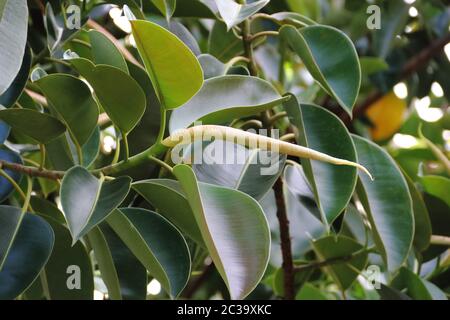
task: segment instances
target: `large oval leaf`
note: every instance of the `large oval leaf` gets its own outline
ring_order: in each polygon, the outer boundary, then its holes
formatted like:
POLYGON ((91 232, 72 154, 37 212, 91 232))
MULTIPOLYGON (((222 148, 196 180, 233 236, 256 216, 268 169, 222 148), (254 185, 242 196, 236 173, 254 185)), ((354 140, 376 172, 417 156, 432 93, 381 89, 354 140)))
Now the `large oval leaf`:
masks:
POLYGON ((54 117, 48 114, 29 109, 8 109, 0 111, 0 119, 7 123, 8 125, 40 143, 48 143, 62 134, 66 131, 64 124, 54 117))
MULTIPOLYGON (((92 300, 94 288, 93 270, 89 255, 83 243, 79 241, 72 246, 72 239, 69 230, 58 221, 48 216, 47 214, 54 215, 47 209, 40 208, 39 213, 44 214, 43 216, 53 229, 55 236, 55 244, 50 257, 43 270, 41 276, 45 278, 44 285, 44 290, 50 300, 92 300), (78 281, 79 286, 75 289, 67 285, 68 283, 72 285, 77 284, 78 281), (78 279, 73 278, 79 276, 78 279)), ((33 209, 37 210, 34 205, 33 209)))
POLYGON ((183 190, 178 181, 166 179, 152 179, 150 180, 144 180, 133 183, 132 187, 136 191, 157 209, 158 209, 158 212, 178 227, 181 231, 186 233, 191 238, 198 243, 203 244, 203 240, 199 229, 196 223, 194 215, 189 206, 189 203, 183 190))
POLYGON ((119 300, 126 299, 143 300, 146 298, 147 276, 147 271, 143 266, 115 233, 108 224, 103 223, 99 226, 92 229, 88 234, 89 239, 94 251, 102 277, 108 290, 108 295, 111 300, 119 300))
POLYGON ((4 93, 10 86, 18 74, 21 67, 26 45, 28 25, 28 15, 27 0, 7 0, 4 4, 0 16, 0 55, 2 58, 0 65, 0 95, 4 93))
POLYGON ((92 175, 84 168, 78 166, 69 170, 65 175, 61 184, 61 203, 65 217, 73 239, 73 244, 77 241, 91 229, 106 218, 113 210, 117 208, 124 199, 130 190, 131 180, 129 177, 120 177, 111 181, 104 181, 104 178, 98 179, 92 175))
POLYGON ((391 286, 399 291, 405 289, 407 294, 412 298, 416 300, 448 300, 445 293, 434 284, 422 278, 408 269, 403 267, 392 281, 391 286))
POLYGON ((358 57, 355 49, 350 39, 342 32, 332 27, 321 25, 315 25, 297 29, 292 26, 283 26, 280 30, 280 34, 291 47, 302 59, 306 67, 312 75, 322 86, 329 94, 333 96, 350 116, 352 116, 352 109, 356 101, 360 86, 361 80, 361 72, 358 57))
MULTIPOLYGON (((14 299, 27 289, 34 281, 41 271, 50 256, 54 242, 54 235, 52 229, 41 217, 30 214, 26 214, 23 219, 13 243, 10 251, 0 272, 0 300, 9 300, 14 299)), ((6 214, 3 211, 1 215, 6 214)), ((3 228, 3 224, 0 228, 3 228)))
POLYGON ((81 58, 70 59, 71 63, 74 67, 92 86, 99 102, 113 122, 122 132, 127 133, 133 129, 142 117, 146 108, 146 98, 144 93, 139 85, 133 78, 123 71, 115 67, 104 65, 94 65, 91 61, 81 58))
POLYGON ((270 83, 259 78, 246 76, 231 75, 227 76, 217 77, 206 80, 200 91, 188 102, 179 108, 173 111, 170 121, 170 133, 178 129, 187 127, 196 121, 200 121, 204 124, 219 124, 231 120, 236 117, 242 117, 255 114, 279 104, 286 99, 282 97, 270 83))
POLYGON ((137 208, 120 208, 107 218, 107 222, 121 239, 139 260, 160 283, 167 292, 174 298, 178 296, 184 288, 190 276, 190 255, 186 242, 178 230, 169 222, 165 218, 158 214, 148 210, 137 208))
POLYGON ((286 158, 287 156, 256 149, 250 150, 242 146, 223 140, 216 140, 206 145, 203 142, 191 144, 194 155, 194 163, 192 167, 198 180, 198 181, 223 186, 230 188, 239 190, 259 200, 271 189, 276 180, 282 172, 286 158), (202 153, 201 158, 198 157, 197 153, 202 153))
POLYGON ((125 60, 121 53, 113 43, 102 33, 98 31, 94 30, 89 30, 89 37, 92 51, 93 61, 96 65, 104 64, 116 67, 120 69, 125 73, 129 73, 127 65, 125 60))
POLYGON ((226 25, 220 21, 216 21, 214 24, 209 36, 208 43, 208 53, 214 56, 221 61, 225 63, 234 57, 244 52, 243 41, 239 39, 233 31, 228 31, 226 25))
POLYGON ((99 110, 97 105, 91 94, 89 87, 82 81, 72 76, 64 74, 53 74, 39 79, 36 83, 39 87, 46 97, 50 105, 65 124, 71 136, 80 146, 84 145, 92 134, 97 125, 99 110))
POLYGON ((367 213, 373 232, 375 243, 383 258, 387 266, 388 270, 392 272, 398 269, 405 261, 409 253, 414 235, 414 223, 411 199, 406 181, 392 158, 379 146, 363 138, 354 135, 353 138, 357 151, 359 162, 369 170, 374 175, 374 182, 367 176, 359 173, 359 181, 357 189, 359 197, 367 213))
MULTIPOLYGON (((0 149, 0 160, 18 164, 23 164, 22 160, 19 154, 13 151, 0 149)), ((0 178, 0 203, 4 201, 14 190, 14 188, 10 182, 2 176, 0 178)), ((7 169, 4 170, 14 181, 19 182, 22 176, 21 172, 14 171, 7 169)))
POLYGON ((332 235, 317 240, 312 243, 314 250, 320 259, 321 261, 333 259, 342 259, 342 262, 337 262, 323 268, 333 277, 333 278, 342 290, 346 290, 363 270, 367 263, 367 259, 368 255, 363 246, 350 238, 342 236, 337 236, 332 235))
MULTIPOLYGON (((287 165, 283 174, 283 192, 286 210, 290 224, 290 231, 292 239, 292 249, 294 257, 302 257, 307 251, 311 249, 311 240, 320 238, 326 231, 325 225, 321 222, 320 211, 315 202, 314 193, 307 181, 301 166, 297 165, 287 165)), ((279 227, 278 222, 275 226, 279 227)))
POLYGON ((7 108, 12 107, 20 97, 26 85, 29 76, 31 65, 31 51, 29 47, 26 47, 23 59, 22 64, 18 73, 12 83, 9 87, 4 93, 0 95, 0 104, 7 108))
POLYGON ((15 237, 19 229, 23 216, 20 208, 9 206, 2 205, 0 208, 0 224, 1 228, 0 247, 0 271, 4 263, 10 250, 15 237))
MULTIPOLYGON (((352 139, 344 124, 332 113, 318 106, 304 104, 300 105, 295 96, 291 96, 291 99, 284 104, 285 109, 290 117, 290 121, 299 129, 297 138, 300 145, 319 151, 337 158, 346 159, 353 162, 357 162, 356 153, 352 139)), ((348 167, 338 166, 318 161, 302 158, 301 160, 304 171, 314 192, 317 203, 322 214, 322 220, 329 225, 339 216, 347 205, 354 191, 357 175, 357 169, 353 167, 348 167)))
POLYGON ((198 183, 194 173, 190 167, 185 165, 177 165, 174 169, 174 173, 182 185, 194 214, 206 245, 217 269, 227 285, 232 299, 243 299, 257 286, 263 275, 268 263, 270 247, 270 234, 268 224, 261 207, 253 198, 239 191, 209 184, 198 183))
POLYGON ((196 94, 203 84, 203 74, 198 60, 186 45, 172 33, 157 24, 147 21, 135 20, 131 21, 133 33, 137 46, 153 85, 162 105, 167 109, 174 109, 187 102, 190 98, 196 94))

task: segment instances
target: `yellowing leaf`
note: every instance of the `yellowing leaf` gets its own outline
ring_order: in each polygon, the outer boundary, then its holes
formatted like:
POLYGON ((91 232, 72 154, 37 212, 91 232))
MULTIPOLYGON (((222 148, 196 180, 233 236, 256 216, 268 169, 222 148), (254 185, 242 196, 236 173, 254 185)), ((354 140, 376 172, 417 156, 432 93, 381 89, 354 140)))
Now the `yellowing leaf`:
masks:
POLYGON ((378 141, 390 138, 402 125, 407 106, 405 100, 398 98, 392 91, 372 104, 368 109, 366 113, 367 117, 369 118, 373 125, 370 131, 373 140, 378 141))

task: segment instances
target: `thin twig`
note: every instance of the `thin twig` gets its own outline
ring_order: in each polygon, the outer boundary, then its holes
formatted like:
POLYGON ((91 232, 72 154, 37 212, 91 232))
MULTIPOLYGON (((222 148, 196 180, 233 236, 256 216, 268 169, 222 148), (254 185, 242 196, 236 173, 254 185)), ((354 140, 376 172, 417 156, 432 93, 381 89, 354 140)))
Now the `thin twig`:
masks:
POLYGON ((289 222, 286 211, 283 192, 283 182, 280 176, 276 182, 274 186, 275 195, 277 208, 277 216, 279 224, 280 232, 281 244, 282 256, 283 260, 282 264, 284 279, 284 299, 289 300, 293 300, 295 296, 294 285, 294 268, 292 254, 291 242, 289 226, 289 222))
POLYGON ((450 248, 450 237, 438 235, 432 235, 430 241, 431 244, 438 245, 442 245, 449 246, 450 248))

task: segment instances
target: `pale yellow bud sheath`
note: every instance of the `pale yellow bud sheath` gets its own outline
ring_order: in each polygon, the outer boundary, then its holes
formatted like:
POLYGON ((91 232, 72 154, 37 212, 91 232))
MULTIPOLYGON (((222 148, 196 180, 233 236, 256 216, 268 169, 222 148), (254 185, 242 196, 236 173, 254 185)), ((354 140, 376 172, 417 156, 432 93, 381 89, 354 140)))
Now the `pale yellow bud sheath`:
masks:
POLYGON ((184 129, 177 130, 170 136, 162 141, 162 144, 167 147, 174 147, 182 142, 189 142, 191 143, 204 137, 212 137, 216 139, 224 140, 242 145, 246 147, 255 148, 268 151, 273 150, 279 153, 298 157, 311 159, 329 163, 336 165, 343 165, 356 167, 365 173, 373 180, 373 178, 369 171, 363 166, 357 163, 343 159, 333 157, 315 150, 287 142, 245 131, 229 127, 216 125, 200 125, 184 129))

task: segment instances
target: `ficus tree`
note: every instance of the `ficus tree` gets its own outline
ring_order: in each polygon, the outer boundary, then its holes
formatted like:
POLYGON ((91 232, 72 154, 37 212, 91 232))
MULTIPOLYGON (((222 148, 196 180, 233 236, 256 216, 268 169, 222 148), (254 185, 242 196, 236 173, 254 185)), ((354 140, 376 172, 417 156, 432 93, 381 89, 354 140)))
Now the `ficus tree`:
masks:
POLYGON ((212 0, 0 0, 0 268, 0 299, 94 299, 94 293, 105 299, 274 299, 446 299, 449 293, 450 197, 448 78, 450 67, 444 48, 449 41, 449 12, 444 1, 375 1, 369 11, 367 1, 299 0, 256 1, 212 0))

